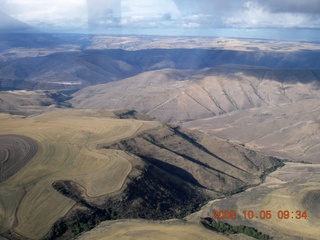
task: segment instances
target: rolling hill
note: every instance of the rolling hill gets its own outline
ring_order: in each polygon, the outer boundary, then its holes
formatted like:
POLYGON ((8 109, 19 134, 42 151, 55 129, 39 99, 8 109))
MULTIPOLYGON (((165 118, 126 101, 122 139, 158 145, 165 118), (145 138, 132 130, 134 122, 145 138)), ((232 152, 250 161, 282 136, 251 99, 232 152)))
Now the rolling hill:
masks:
POLYGON ((209 200, 245 189, 250 186, 261 183, 267 173, 282 164, 277 158, 269 157, 223 140, 207 136, 201 133, 167 125, 157 121, 135 119, 139 114, 133 112, 90 110, 59 110, 25 118, 1 113, 1 142, 7 138, 13 138, 1 147, 0 152, 10 152, 3 163, 15 171, 0 182, 0 236, 10 239, 22 238, 39 239, 67 239, 93 227, 101 221, 122 218, 167 219, 185 216, 209 200), (21 158, 21 164, 11 161, 24 151, 23 145, 30 146, 32 155, 27 159, 21 158), (29 142, 30 144, 14 144, 15 139, 29 142))
POLYGON ((319 219, 319 165, 305 162, 319 163, 320 145, 320 58, 319 45, 308 43, 278 43, 254 40, 243 41, 218 39, 213 45, 210 38, 204 40, 147 37, 136 43, 135 37, 85 36, 66 36, 62 42, 49 35, 22 33, 9 33, 0 42, 0 88, 0 235, 0 239, 69 239, 93 228, 103 221, 97 228, 83 235, 80 239, 108 239, 131 236, 147 240, 150 236, 192 239, 208 238, 219 239, 251 239, 242 235, 223 235, 211 232, 199 224, 199 219, 211 217, 213 209, 233 210, 240 214, 251 209, 257 214, 267 207, 272 210, 274 219, 267 221, 263 219, 222 219, 229 223, 252 227, 279 239, 300 239, 302 235, 316 239, 319 219), (306 221, 275 219, 277 210, 296 212, 305 209, 309 212, 306 221), (284 164, 277 157, 304 163, 289 164, 268 176, 266 175, 284 164))
POLYGON ((107 84, 88 87, 74 94, 71 103, 75 108, 95 108, 100 109, 123 108, 134 109, 145 113, 164 121, 182 122, 220 115, 229 112, 266 106, 275 106, 297 102, 306 99, 315 99, 319 97, 320 73, 319 69, 278 69, 263 68, 233 65, 225 65, 212 68, 208 68, 198 71, 167 69, 147 72, 125 80, 107 84))
POLYGON ((276 68, 286 68, 290 69, 299 68, 320 68, 320 51, 295 51, 291 52, 265 51, 244 51, 201 49, 152 49, 132 51, 127 51, 119 49, 109 49, 107 50, 90 50, 70 52, 61 52, 43 56, 28 57, 5 61, 0 63, 0 84, 1 88, 12 89, 21 89, 30 90, 39 89, 46 90, 53 89, 57 90, 72 89, 79 89, 88 86, 120 80, 148 71, 168 68, 197 70, 205 68, 210 68, 226 64, 236 64, 276 68))
MULTIPOLYGON (((11 51, 15 48, 21 48, 17 50, 18 52, 22 48, 28 48, 31 50, 35 48, 52 48, 62 44, 65 44, 66 42, 60 38, 54 36, 50 34, 44 33, 33 27, 10 16, 0 11, 0 53, 8 50, 11 51)), ((1 60, 1 54, 0 57, 1 60)))
POLYGON ((74 94, 70 102, 75 108, 92 108, 101 109, 124 108, 140 111, 163 121, 181 123, 186 127, 204 131, 209 134, 236 141, 258 150, 299 161, 319 162, 318 156, 319 152, 319 120, 320 74, 319 69, 279 69, 233 65, 225 65, 212 68, 208 68, 197 71, 165 69, 147 72, 121 81, 85 88, 74 94))
POLYGON ((0 92, 0 112, 4 113, 8 113, 16 115, 23 115, 25 116, 42 113, 46 111, 53 110, 56 108, 61 108, 70 107, 70 105, 64 101, 71 99, 69 98, 71 97, 56 91, 40 91, 42 90, 34 91, 30 91, 20 90, 18 91, 6 91, 0 92))
POLYGON ((0 12, 0 34, 9 33, 15 33, 30 32, 34 32, 36 31, 33 27, 14 18, 8 15, 1 11, 0 12))

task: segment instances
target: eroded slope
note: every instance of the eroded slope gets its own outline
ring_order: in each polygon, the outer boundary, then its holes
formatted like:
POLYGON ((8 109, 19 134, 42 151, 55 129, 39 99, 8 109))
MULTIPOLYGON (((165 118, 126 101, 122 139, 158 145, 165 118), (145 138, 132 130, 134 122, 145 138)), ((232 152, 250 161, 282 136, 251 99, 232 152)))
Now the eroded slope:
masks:
POLYGON ((125 218, 166 219, 185 216, 209 200, 223 196, 261 182, 265 173, 282 164, 279 160, 256 153, 239 146, 199 133, 195 133, 175 127, 171 127, 156 121, 134 119, 143 116, 131 111, 71 110, 59 110, 32 117, 24 118, 4 114, 0 115, 2 124, 0 130, 0 134, 21 134, 35 139, 40 145, 40 151, 27 165, 5 181, 0 184, 1 206, 0 211, 1 235, 10 239, 18 239, 22 236, 27 238, 40 239, 46 237, 50 239, 67 239, 91 228, 103 220, 125 218))
POLYGON ((136 109, 164 121, 177 122, 188 128, 194 128, 210 134, 235 141, 268 153, 300 161, 318 162, 319 146, 319 122, 320 74, 319 69, 276 69, 231 65, 227 65, 198 71, 166 69, 143 73, 134 77, 113 83, 89 87, 75 93, 71 102, 75 108, 98 108, 109 109, 113 107, 136 109))
POLYGON ((31 91, 19 90, 17 91, 8 91, 0 92, 0 112, 13 114, 20 115, 26 115, 39 114, 50 110, 54 110, 54 108, 61 108, 70 107, 70 104, 64 102, 71 97, 57 91, 31 91))
POLYGON ((82 90, 76 93, 71 101, 72 105, 77 108, 96 108, 109 109, 113 106, 138 110, 164 121, 187 121, 210 117, 234 111, 255 108, 263 106, 276 106, 298 102, 307 99, 319 99, 320 75, 319 69, 302 69, 290 70, 248 67, 244 66, 227 65, 198 71, 165 69, 156 71, 147 72, 134 77, 113 83, 89 87, 82 90))
POLYGON ((320 202, 319 193, 320 188, 319 179, 320 165, 316 164, 287 163, 284 167, 272 173, 267 177, 265 182, 257 187, 248 190, 239 194, 223 199, 210 202, 198 212, 187 217, 188 221, 193 222, 198 222, 199 217, 207 217, 211 216, 214 209, 218 211, 232 210, 236 211, 237 219, 219 219, 223 222, 227 222, 232 225, 243 225, 253 227, 259 231, 266 233, 275 239, 292 239, 296 240, 301 239, 319 239, 320 215, 320 211, 319 207, 320 202), (244 212, 252 211, 254 215, 253 218, 244 217, 244 212), (266 219, 263 214, 268 210, 270 214, 269 219, 266 219))
POLYGON ((42 56, 28 57, 5 61, 0 62, 0 84, 1 88, 10 89, 25 89, 30 90, 41 89, 43 90, 80 89, 88 86, 116 81, 130 77, 146 71, 169 68, 180 69, 191 69, 196 70, 214 67, 226 64, 239 64, 243 65, 268 67, 280 69, 310 68, 320 68, 318 60, 320 55, 320 51, 305 51, 301 50, 297 51, 282 52, 276 51, 239 51, 233 50, 199 49, 151 49, 132 51, 127 51, 119 49, 93 50, 54 53, 46 56, 42 56))
POLYGON ((99 145, 98 148, 117 149, 132 153, 138 156, 150 164, 153 164, 167 172, 180 178, 200 188, 203 188, 221 194, 227 194, 245 187, 249 184, 256 184, 260 182, 265 171, 273 166, 278 160, 270 158, 241 147, 222 140, 207 136, 203 134, 181 129, 178 127, 171 127, 167 126, 160 129, 155 129, 141 134, 136 137, 118 142, 111 145, 99 145))

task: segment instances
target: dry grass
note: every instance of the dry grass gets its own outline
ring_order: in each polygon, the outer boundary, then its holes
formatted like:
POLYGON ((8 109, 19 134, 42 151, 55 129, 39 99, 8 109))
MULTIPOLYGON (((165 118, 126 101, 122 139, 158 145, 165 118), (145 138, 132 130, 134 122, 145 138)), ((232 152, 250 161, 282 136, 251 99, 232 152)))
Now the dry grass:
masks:
POLYGON ((264 40, 266 41, 257 40, 237 39, 221 37, 217 38, 188 37, 187 38, 175 37, 158 37, 154 36, 151 38, 136 37, 130 36, 123 37, 103 36, 94 36, 92 40, 92 45, 87 47, 90 49, 101 49, 112 48, 121 48, 127 50, 153 49, 156 48, 170 49, 179 48, 214 48, 227 50, 248 51, 254 51, 258 49, 264 51, 283 51, 290 52, 308 49, 309 50, 319 50, 319 45, 311 43, 279 42, 264 40))
POLYGON ((22 189, 11 187, 1 187, 0 192, 0 233, 4 232, 5 230, 10 228, 14 223, 15 219, 15 212, 19 205, 21 200, 23 197, 25 193, 26 192, 22 189))
POLYGON ((157 240, 167 239, 178 240, 188 240, 211 239, 223 240, 224 239, 230 239, 223 235, 216 233, 210 231, 199 225, 193 224, 189 224, 181 221, 175 220, 168 221, 164 222, 132 220, 118 220, 120 221, 105 222, 100 225, 95 229, 85 234, 78 239, 81 240, 110 240, 114 239, 121 240, 129 240, 133 239, 146 240, 152 239, 157 240))
POLYGON ((24 136, 16 135, 12 135, 0 135, 0 152, 2 156, 0 158, 0 182, 3 182, 22 168, 32 159, 37 152, 38 148, 37 142, 30 138, 24 136))
POLYGON ((319 239, 320 217, 320 201, 319 196, 320 186, 319 179, 320 165, 296 164, 288 163, 285 167, 271 174, 267 179, 265 183, 255 188, 252 188, 247 191, 222 200, 217 200, 212 202, 207 205, 199 212, 187 218, 191 221, 195 221, 200 217, 206 217, 211 215, 213 209, 226 210, 230 210, 234 209, 241 218, 234 220, 227 220, 230 224, 237 225, 243 224, 252 226, 266 234, 270 234, 276 239, 301 239, 301 237, 313 239, 319 239), (264 219, 255 218, 251 220, 245 220, 242 218, 244 209, 245 211, 253 210, 257 216, 261 210, 271 210, 272 214, 272 218, 268 220, 264 219), (291 213, 289 219, 279 219, 277 215, 279 210, 283 211, 287 210, 291 213), (307 218, 296 219, 296 210, 307 211, 307 218))
POLYGON ((27 194, 22 200, 19 206, 17 213, 17 219, 18 223, 15 231, 23 235, 33 239, 38 239, 42 237, 52 226, 56 220, 60 217, 64 216, 71 208, 74 204, 74 201, 61 195, 61 194, 56 191, 50 189, 49 187, 52 183, 51 178, 47 179, 43 179, 27 190, 27 194))
POLYGON ((40 148, 38 153, 26 166, 0 185, 0 226, 0 233, 11 228, 19 234, 32 239, 38 239, 42 237, 48 232, 55 221, 63 216, 74 206, 75 202, 63 196, 52 188, 52 183, 58 180, 73 180, 85 188, 88 196, 95 197, 119 190, 123 184, 132 167, 128 160, 129 156, 121 151, 105 150, 97 150, 96 145, 101 142, 112 142, 124 138, 131 137, 142 129, 157 127, 160 123, 154 122, 146 122, 134 120, 125 120, 113 119, 110 112, 104 114, 100 111, 83 111, 63 110, 44 114, 33 118, 23 118, 2 114, 0 116, 1 123, 0 134, 18 134, 30 137, 40 143, 40 148))

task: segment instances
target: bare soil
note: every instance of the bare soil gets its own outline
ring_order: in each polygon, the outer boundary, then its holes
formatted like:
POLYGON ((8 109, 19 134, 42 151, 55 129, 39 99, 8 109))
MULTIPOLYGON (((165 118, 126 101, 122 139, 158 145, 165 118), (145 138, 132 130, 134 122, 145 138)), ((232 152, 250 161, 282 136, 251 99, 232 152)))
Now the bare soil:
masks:
POLYGON ((28 137, 20 135, 15 135, 0 135, 0 182, 5 181, 17 172, 27 164, 35 155, 38 151, 39 147, 36 141, 28 137))

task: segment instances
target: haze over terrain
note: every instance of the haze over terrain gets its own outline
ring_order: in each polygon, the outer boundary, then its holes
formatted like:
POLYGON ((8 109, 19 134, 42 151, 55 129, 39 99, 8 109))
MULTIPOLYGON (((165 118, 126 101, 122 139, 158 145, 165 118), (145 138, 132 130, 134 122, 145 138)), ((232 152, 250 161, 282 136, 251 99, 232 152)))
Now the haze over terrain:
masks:
POLYGON ((129 238, 146 239, 253 239, 317 239, 320 225, 320 186, 319 182, 320 146, 320 82, 319 5, 316 0, 296 1, 186 1, 174 0, 141 2, 135 0, 109 1, 40 1, 0 0, 0 77, 0 240, 35 239, 125 239, 129 238), (218 218, 213 216, 214 210, 219 211, 218 218))
POLYGON ((200 0, 196 1, 186 0, 165 0, 160 2, 155 0, 144 1, 136 0, 90 0, 68 1, 58 0, 53 2, 48 0, 37 1, 7 0, 0 0, 0 8, 2 12, 45 32, 64 32, 116 34, 182 35, 238 37, 245 37, 269 39, 319 41, 320 12, 318 0, 272 1, 228 0, 222 1, 200 0))

